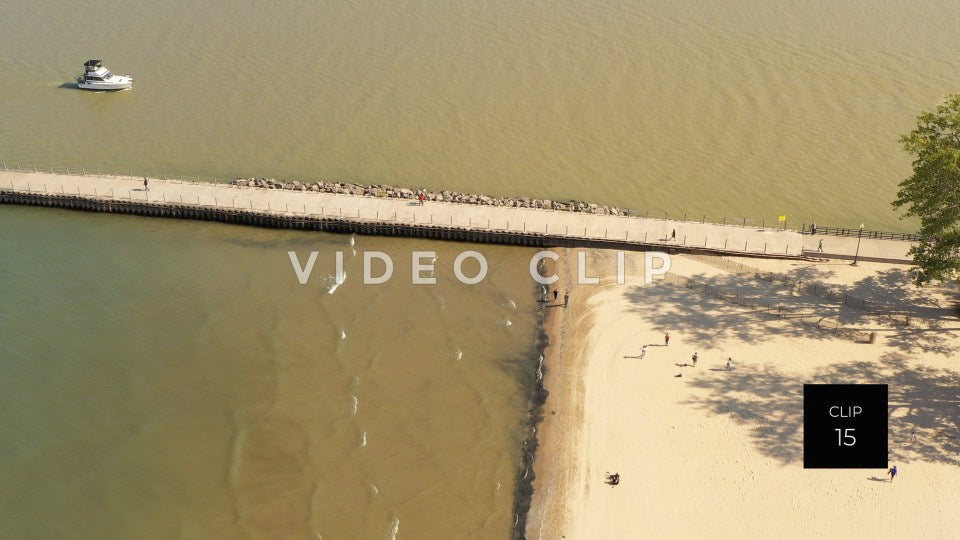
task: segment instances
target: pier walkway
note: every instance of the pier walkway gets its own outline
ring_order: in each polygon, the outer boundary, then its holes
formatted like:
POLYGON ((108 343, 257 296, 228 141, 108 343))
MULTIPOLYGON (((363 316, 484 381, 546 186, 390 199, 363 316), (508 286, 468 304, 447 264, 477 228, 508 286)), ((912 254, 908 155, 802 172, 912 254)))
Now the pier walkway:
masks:
MULTIPOLYGON (((194 182, 166 179, 149 179, 149 191, 143 189, 143 177, 96 175, 75 175, 7 170, 0 172, 0 202, 163 217, 177 217, 266 226, 394 236, 408 236, 535 246, 577 246, 643 250, 652 249, 762 256, 800 257, 805 249, 815 251, 818 238, 788 230, 666 220, 541 209, 488 206, 430 201, 423 204, 403 199, 234 186, 226 183, 194 182)), ((888 246, 864 239, 860 254, 884 258, 902 258, 910 244, 897 241, 888 246)), ((857 238, 828 238, 825 251, 853 255, 847 244, 857 238)))

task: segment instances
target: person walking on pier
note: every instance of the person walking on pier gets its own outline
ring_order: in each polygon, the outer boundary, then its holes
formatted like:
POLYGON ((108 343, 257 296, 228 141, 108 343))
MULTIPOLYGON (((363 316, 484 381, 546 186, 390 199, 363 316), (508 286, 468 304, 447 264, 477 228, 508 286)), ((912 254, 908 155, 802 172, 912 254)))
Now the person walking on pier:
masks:
POLYGON ((148 182, 148 178, 146 177, 144 177, 143 182, 144 187, 144 191, 149 191, 148 182))

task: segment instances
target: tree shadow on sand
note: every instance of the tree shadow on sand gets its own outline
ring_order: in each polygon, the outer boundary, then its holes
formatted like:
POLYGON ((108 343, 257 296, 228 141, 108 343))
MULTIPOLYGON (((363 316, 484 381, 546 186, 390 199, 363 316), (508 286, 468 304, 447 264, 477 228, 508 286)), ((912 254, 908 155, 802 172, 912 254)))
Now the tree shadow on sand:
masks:
POLYGON ((892 330, 879 328, 874 331, 886 335, 886 343, 906 353, 932 353, 945 356, 953 356, 959 351, 955 341, 948 338, 947 332, 960 330, 960 324, 955 324, 949 327, 938 325, 934 325, 928 328, 918 327, 911 327, 892 330))
POLYGON ((794 263, 789 269, 778 271, 768 271, 756 269, 748 264, 700 256, 698 260, 729 271, 740 271, 742 276, 749 277, 788 289, 802 285, 805 295, 818 294, 832 298, 831 302, 863 308, 867 311, 879 311, 889 314, 906 315, 931 321, 957 322, 958 318, 951 306, 955 303, 956 289, 948 285, 931 284, 921 288, 913 284, 913 269, 907 266, 884 269, 851 284, 833 284, 830 279, 837 274, 833 266, 848 266, 849 262, 837 263, 827 263, 811 266, 807 263, 794 263), (743 271, 751 269, 757 270, 757 274, 743 271))
POLYGON ((803 383, 876 383, 889 385, 889 458, 897 462, 922 461, 926 462, 960 464, 957 454, 960 449, 960 374, 954 371, 916 365, 908 362, 904 354, 888 353, 876 362, 861 361, 834 364, 815 370, 811 376, 804 378, 782 372, 776 368, 745 366, 721 375, 692 379, 688 384, 707 391, 707 396, 681 402, 713 414, 728 416, 740 424, 750 426, 750 441, 763 455, 775 459, 784 465, 802 463, 803 383), (916 428, 916 442, 909 434, 916 428))
POLYGON ((707 285, 710 292, 705 294, 701 286, 691 288, 658 280, 651 285, 629 288, 624 294, 632 305, 631 309, 650 321, 662 331, 679 331, 703 346, 711 346, 727 338, 753 342, 763 342, 775 336, 800 337, 807 339, 849 339, 835 334, 828 328, 820 328, 814 323, 822 317, 832 322, 824 326, 832 327, 834 323, 859 329, 863 335, 872 330, 886 339, 886 344, 906 353, 932 353, 948 356, 958 353, 957 341, 949 334, 960 331, 960 321, 922 319, 907 325, 882 318, 880 314, 840 304, 829 299, 810 295, 794 295, 791 290, 735 275, 707 276, 698 274, 689 277, 690 283, 707 285), (783 318, 774 310, 764 308, 758 305, 784 306, 783 318), (806 314, 805 323, 794 320, 798 314, 806 314), (723 291, 724 301, 714 295, 717 290, 723 291), (734 294, 738 295, 739 304, 733 301, 734 294), (759 307, 748 307, 754 301, 759 307))
MULTIPOLYGON (((773 312, 760 308, 751 308, 725 301, 682 286, 660 282, 651 285, 631 288, 624 293, 632 305, 631 309, 663 331, 684 333, 688 342, 696 342, 707 348, 729 338, 751 342, 762 342, 777 336, 803 337, 809 339, 838 339, 833 334, 809 325, 797 323, 785 323, 773 312)), ((755 290, 748 290, 743 293, 760 301, 776 304, 779 300, 776 293, 760 292, 758 285, 755 290)), ((836 316, 837 306, 821 306, 812 303, 803 305, 810 309, 817 309, 825 316, 836 316)), ((713 279, 710 287, 732 288, 741 285, 732 281, 713 279)))
POLYGON ((911 282, 911 271, 907 268, 893 268, 880 271, 873 275, 857 281, 853 285, 845 288, 850 294, 870 300, 882 307, 898 313, 931 320, 956 322, 958 318, 949 305, 943 305, 944 299, 949 303, 950 289, 934 285, 918 287, 911 282))

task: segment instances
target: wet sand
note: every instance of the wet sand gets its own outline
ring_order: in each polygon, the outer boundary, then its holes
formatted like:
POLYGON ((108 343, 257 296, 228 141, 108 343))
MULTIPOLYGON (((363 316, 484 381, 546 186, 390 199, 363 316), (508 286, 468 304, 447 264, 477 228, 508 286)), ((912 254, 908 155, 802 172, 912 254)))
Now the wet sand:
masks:
POLYGON ((544 407, 543 419, 538 429, 538 447, 534 469, 536 474, 533 484, 534 494, 527 520, 527 537, 538 537, 553 530, 544 530, 545 526, 560 527, 566 514, 566 494, 578 475, 576 460, 571 459, 583 420, 583 387, 580 376, 582 363, 577 361, 580 352, 566 336, 575 323, 566 315, 576 312, 582 301, 576 294, 575 281, 567 254, 575 252, 562 249, 553 249, 562 256, 556 263, 549 264, 547 268, 556 272, 560 279, 551 288, 560 288, 559 302, 551 303, 544 321, 544 328, 548 338, 548 344, 544 351, 544 387, 548 393, 544 407), (572 291, 571 303, 565 309, 561 305, 565 291, 572 291))

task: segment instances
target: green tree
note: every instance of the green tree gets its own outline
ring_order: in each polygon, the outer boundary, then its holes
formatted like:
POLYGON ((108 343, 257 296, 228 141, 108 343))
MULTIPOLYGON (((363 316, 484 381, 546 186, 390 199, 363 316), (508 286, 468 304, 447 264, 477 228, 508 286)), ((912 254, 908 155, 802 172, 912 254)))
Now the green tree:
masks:
POLYGON ((909 251, 919 271, 915 282, 921 285, 934 280, 942 281, 954 278, 960 273, 960 94, 952 94, 933 112, 924 112, 919 116, 916 129, 900 138, 904 150, 914 155, 913 174, 899 184, 900 189, 893 204, 896 208, 904 207, 906 216, 915 216, 920 219, 922 240, 909 251))

